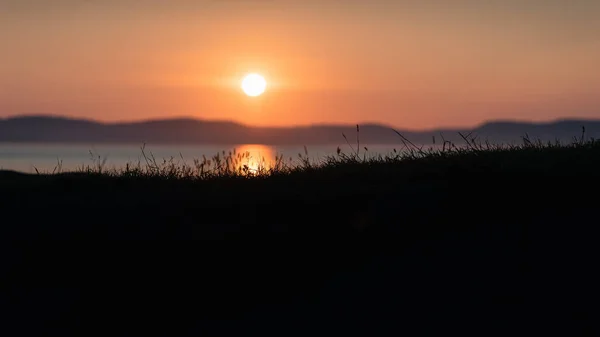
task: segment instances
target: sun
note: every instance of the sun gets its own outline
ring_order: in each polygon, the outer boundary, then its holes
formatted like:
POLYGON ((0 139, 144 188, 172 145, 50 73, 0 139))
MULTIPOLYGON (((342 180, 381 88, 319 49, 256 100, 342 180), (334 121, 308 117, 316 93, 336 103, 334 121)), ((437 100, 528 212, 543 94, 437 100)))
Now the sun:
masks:
POLYGON ((263 94, 266 88, 266 80, 259 74, 254 73, 252 74, 247 74, 242 81, 241 87, 245 94, 252 97, 255 97, 263 94))

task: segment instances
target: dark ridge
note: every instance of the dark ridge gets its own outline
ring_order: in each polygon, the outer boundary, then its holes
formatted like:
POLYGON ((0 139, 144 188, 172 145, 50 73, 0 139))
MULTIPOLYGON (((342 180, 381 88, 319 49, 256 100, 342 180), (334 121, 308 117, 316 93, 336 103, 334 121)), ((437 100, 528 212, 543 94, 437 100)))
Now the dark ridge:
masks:
POLYGON ((593 193, 600 188, 600 141, 567 147, 534 145, 518 149, 472 151, 407 160, 369 161, 342 160, 320 168, 306 169, 260 178, 226 177, 204 180, 190 180, 156 176, 84 174, 24 175, 13 172, 0 172, 1 255, 0 330, 3 336, 301 336, 321 335, 334 336, 446 335, 451 330, 472 335, 510 335, 517 331, 524 335, 595 335, 596 321, 594 294, 600 281, 595 270, 599 255, 598 199, 593 193))
MULTIPOLYGON (((274 145, 292 144, 297 145, 330 144, 339 145, 344 143, 342 133, 352 140, 356 139, 356 125, 334 125, 330 124, 292 127, 253 127, 229 121, 211 121, 188 118, 182 118, 116 123, 104 123, 88 120, 49 116, 23 116, 0 120, 0 142, 78 142, 111 143, 220 144, 229 144, 252 143, 274 145)), ((577 120, 573 119, 541 123, 506 121, 492 121, 473 128, 446 128, 420 131, 395 129, 415 144, 424 144, 441 143, 444 139, 459 145, 465 142, 460 134, 495 143, 508 143, 521 142, 524 135, 543 141, 569 141, 574 137, 582 137, 582 127, 585 126, 585 137, 590 138, 600 138, 600 120, 577 120)), ((375 123, 367 123, 360 126, 360 139, 362 144, 398 144, 401 140, 392 127, 375 123)))
POLYGON ((0 300, 2 336, 355 336, 446 335, 450 331, 480 335, 578 335, 597 335, 597 304, 594 298, 600 280, 594 267, 600 257, 597 191, 600 187, 600 141, 567 146, 531 145, 520 148, 439 153, 408 160, 338 160, 323 167, 305 168, 257 178, 225 176, 200 181, 160 175, 77 173, 49 175, 26 175, 13 172, 0 172, 0 300))

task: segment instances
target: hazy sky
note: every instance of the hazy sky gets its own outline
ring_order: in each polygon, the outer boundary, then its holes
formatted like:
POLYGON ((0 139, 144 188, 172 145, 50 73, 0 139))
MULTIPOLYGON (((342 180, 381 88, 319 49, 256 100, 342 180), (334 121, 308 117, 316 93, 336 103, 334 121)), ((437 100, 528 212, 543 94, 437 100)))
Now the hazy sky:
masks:
POLYGON ((57 114, 109 121, 186 116, 210 119, 228 119, 256 125, 283 125, 340 122, 347 123, 380 122, 407 128, 471 125, 494 119, 546 120, 565 117, 600 117, 600 0, 377 0, 363 1, 341 0, 298 1, 268 0, 144 0, 0 0, 0 117, 21 114, 57 114), (245 97, 238 86, 242 76, 251 70, 264 74, 269 84, 266 94, 258 98, 245 97))

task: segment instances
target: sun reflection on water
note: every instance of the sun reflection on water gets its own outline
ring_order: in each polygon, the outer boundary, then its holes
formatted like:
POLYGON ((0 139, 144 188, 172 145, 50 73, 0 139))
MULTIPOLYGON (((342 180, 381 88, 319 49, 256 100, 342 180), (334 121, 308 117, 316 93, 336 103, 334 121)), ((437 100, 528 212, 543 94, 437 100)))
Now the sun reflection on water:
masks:
POLYGON ((275 150, 273 147, 259 144, 247 144, 235 147, 238 168, 244 169, 245 167, 252 172, 257 172, 262 169, 271 169, 277 160, 277 155, 275 150))

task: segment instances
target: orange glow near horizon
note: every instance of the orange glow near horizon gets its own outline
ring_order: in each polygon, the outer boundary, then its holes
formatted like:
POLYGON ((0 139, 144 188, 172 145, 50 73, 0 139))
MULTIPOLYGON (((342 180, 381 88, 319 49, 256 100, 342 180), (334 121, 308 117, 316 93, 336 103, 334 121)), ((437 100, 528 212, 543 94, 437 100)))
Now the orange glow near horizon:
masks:
POLYGON ((109 121, 125 121, 187 116, 204 119, 230 120, 257 126, 280 126, 331 123, 357 124, 375 122, 410 129, 474 125, 494 119, 544 120, 567 117, 600 117, 600 73, 595 71, 600 54, 600 41, 593 32, 600 31, 600 2, 583 0, 570 6, 568 17, 559 1, 546 2, 534 12, 527 10, 536 0, 491 0, 485 3, 467 2, 450 6, 447 1, 431 0, 431 6, 380 0, 368 3, 348 2, 341 11, 338 2, 329 0, 309 1, 295 4, 284 2, 244 2, 186 1, 154 2, 144 5, 127 0, 119 2, 78 2, 71 0, 55 3, 39 0, 24 2, 8 0, 0 5, 0 42, 3 47, 0 69, 0 117, 28 114, 49 114, 109 121), (240 78, 249 73, 259 73, 268 80, 268 90, 264 95, 249 97, 240 93, 240 78))

